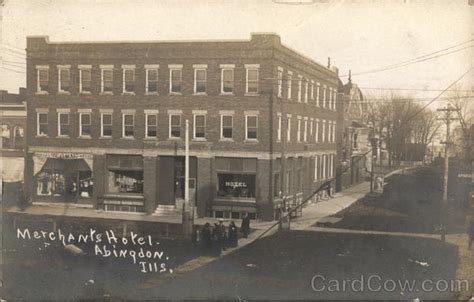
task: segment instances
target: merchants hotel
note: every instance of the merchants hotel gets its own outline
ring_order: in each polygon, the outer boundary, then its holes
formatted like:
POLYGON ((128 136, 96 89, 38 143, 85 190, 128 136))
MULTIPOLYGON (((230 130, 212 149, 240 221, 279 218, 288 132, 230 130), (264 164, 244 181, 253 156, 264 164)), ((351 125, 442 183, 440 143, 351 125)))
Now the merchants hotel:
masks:
POLYGON ((338 78, 337 69, 321 65, 281 44, 280 37, 274 34, 253 34, 249 40, 160 42, 50 42, 47 37, 27 37, 27 147, 25 165, 25 179, 28 201, 33 204, 56 203, 68 206, 87 207, 112 212, 139 212, 156 215, 181 207, 184 199, 185 151, 185 123, 189 120, 189 195, 199 217, 240 218, 245 211, 255 218, 270 220, 277 218, 282 209, 294 205, 313 192, 322 182, 334 176, 336 160, 336 113, 338 78))

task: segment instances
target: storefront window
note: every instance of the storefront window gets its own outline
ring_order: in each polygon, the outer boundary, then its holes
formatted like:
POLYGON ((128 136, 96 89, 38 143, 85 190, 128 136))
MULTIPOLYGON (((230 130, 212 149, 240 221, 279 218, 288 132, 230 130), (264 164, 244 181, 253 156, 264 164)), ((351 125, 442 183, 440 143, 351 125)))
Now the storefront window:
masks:
POLYGON ((57 172, 48 171, 50 172, 40 172, 37 176, 37 195, 42 196, 64 196, 65 192, 65 179, 64 174, 57 172))
POLYGON ((109 192, 114 193, 134 193, 143 194, 143 171, 118 171, 111 170, 109 173, 109 192))
POLYGON ((218 174, 218 196, 225 197, 253 198, 255 198, 255 184, 256 176, 249 174, 225 174, 221 173, 223 174, 218 174))

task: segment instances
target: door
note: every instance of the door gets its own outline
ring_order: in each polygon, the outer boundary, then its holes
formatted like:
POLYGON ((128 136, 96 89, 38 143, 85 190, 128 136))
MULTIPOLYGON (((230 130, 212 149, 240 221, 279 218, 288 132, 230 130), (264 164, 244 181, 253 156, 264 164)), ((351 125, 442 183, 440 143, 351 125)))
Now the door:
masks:
POLYGON ((78 186, 78 177, 77 173, 65 173, 65 202, 76 202, 77 200, 78 186))

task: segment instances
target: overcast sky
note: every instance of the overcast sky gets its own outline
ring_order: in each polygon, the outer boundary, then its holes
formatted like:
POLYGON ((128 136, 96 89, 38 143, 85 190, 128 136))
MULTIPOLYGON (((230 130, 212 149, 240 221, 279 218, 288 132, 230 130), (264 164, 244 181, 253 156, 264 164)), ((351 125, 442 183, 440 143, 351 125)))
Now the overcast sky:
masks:
MULTIPOLYGON (((474 6, 468 6, 468 0, 410 1, 392 1, 388 0, 372 1, 316 1, 309 5, 282 4, 285 0, 247 0, 206 1, 192 0, 170 1, 102 0, 3 0, 1 27, 1 40, 0 88, 16 92, 20 86, 25 86, 24 57, 22 53, 28 35, 46 35, 53 41, 176 40, 223 39, 250 39, 250 32, 273 32, 279 34, 284 44, 326 66, 327 57, 331 57, 332 64, 338 67, 341 75, 346 75, 349 69, 354 73, 353 82, 364 88, 444 89, 472 66, 474 59, 474 48, 459 49, 474 45, 474 6), (471 42, 449 50, 457 52, 408 66, 382 72, 357 75, 357 73, 398 63, 462 43, 470 40, 471 42)), ((474 70, 461 81, 464 89, 474 89, 474 70)), ((432 97, 438 93, 434 91, 402 91, 418 97, 432 97)), ((343 83, 347 81, 347 76, 342 76, 343 83)), ((312 0, 299 0, 304 3, 312 0)))

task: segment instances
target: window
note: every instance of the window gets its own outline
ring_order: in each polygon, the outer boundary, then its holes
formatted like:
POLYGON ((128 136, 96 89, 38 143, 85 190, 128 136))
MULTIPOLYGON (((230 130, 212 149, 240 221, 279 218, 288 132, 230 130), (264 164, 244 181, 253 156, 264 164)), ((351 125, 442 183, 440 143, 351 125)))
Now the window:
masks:
POLYGON ((309 126, 310 132, 310 136, 314 135, 313 134, 313 132, 314 124, 313 119, 311 119, 310 122, 310 128, 309 126))
POLYGON ((302 77, 300 74, 298 77, 298 88, 297 101, 300 102, 301 102, 302 92, 302 77))
POLYGON ((70 89, 70 72, 69 68, 65 67, 59 67, 58 72, 58 84, 59 82, 58 92, 63 93, 68 93, 70 89))
POLYGON ((113 84, 113 69, 114 68, 110 67, 105 68, 104 66, 101 70, 102 75, 101 78, 101 92, 103 93, 112 94, 113 84))
POLYGON ((326 171, 326 157, 327 157, 326 155, 322 155, 322 179, 326 179, 327 178, 326 174, 327 176, 326 171))
POLYGON ((233 137, 233 116, 231 115, 221 115, 221 139, 232 139, 233 137))
POLYGON ((333 92, 332 88, 329 88, 328 107, 331 111, 333 109, 332 106, 333 92))
POLYGON ((321 96, 320 92, 321 88, 320 83, 317 83, 316 94, 316 105, 319 107, 321 104, 320 96, 321 96))
POLYGON ((247 115, 246 118, 246 139, 249 140, 257 140, 258 126, 258 116, 254 115, 247 115))
POLYGON ((157 138, 157 121, 158 121, 156 113, 146 113, 146 133, 145 137, 148 138, 157 138))
POLYGON ((246 65, 246 93, 249 94, 258 94, 258 87, 259 65, 246 65))
POLYGON ((101 116, 101 136, 104 137, 112 137, 112 114, 110 113, 102 113, 101 116))
POLYGON ((291 99, 292 95, 292 72, 288 71, 288 77, 287 81, 288 83, 287 90, 288 88, 287 93, 287 98, 290 99, 291 99))
POLYGON ((326 121, 324 120, 322 120, 322 142, 325 142, 326 136, 326 121))
POLYGON ((37 66, 37 92, 40 93, 48 93, 49 87, 49 67, 47 66, 37 66))
POLYGON ((124 138, 133 138, 134 134, 134 114, 123 114, 123 118, 122 123, 123 123, 122 136, 124 138))
POLYGON ((314 100, 314 82, 312 79, 311 83, 310 92, 310 99, 313 100, 314 100))
POLYGON ((314 159, 314 180, 317 181, 318 179, 318 166, 319 156, 315 156, 314 159))
POLYGON ((278 119, 277 124, 278 122, 277 131, 277 141, 281 141, 282 133, 282 116, 280 112, 278 115, 278 119))
POLYGON ((317 119, 315 125, 315 142, 319 142, 319 119, 317 119))
POLYGON ((58 112, 58 136, 69 136, 69 113, 58 112))
POLYGON ((337 95, 337 91, 335 88, 333 91, 333 107, 332 105, 333 110, 336 110, 336 103, 337 95))
POLYGON ((206 125, 206 115, 202 114, 197 114, 195 115, 194 116, 194 139, 205 139, 206 125))
POLYGON ((221 80, 221 93, 226 94, 232 94, 234 89, 234 69, 232 68, 224 68, 222 69, 221 80))
POLYGON ((91 113, 80 113, 80 131, 79 136, 86 137, 90 137, 91 135, 91 113))
POLYGON ((298 117, 297 124, 297 142, 300 143, 301 141, 301 117, 298 117))
POLYGON ((292 181, 291 176, 292 178, 292 172, 291 170, 287 170, 285 180, 285 192, 288 196, 290 194, 291 190, 292 181))
POLYGON ((170 71, 170 93, 180 94, 182 91, 182 68, 171 68, 170 71))
POLYGON ((207 69, 201 68, 199 69, 195 68, 194 71, 195 82, 194 83, 194 93, 197 94, 205 94, 207 89, 207 69))
POLYGON ((304 120, 303 140, 305 142, 307 142, 307 130, 308 122, 306 117, 304 120))
POLYGON ((116 193, 143 194, 143 160, 141 156, 131 155, 107 155, 108 181, 108 193, 116 193))
POLYGON ((255 199, 256 195, 256 172, 257 160, 250 158, 242 159, 244 158, 234 158, 216 157, 215 162, 218 180, 217 191, 217 196, 225 198, 246 198, 255 199))
POLYGON ((336 142, 336 122, 333 122, 332 134, 333 142, 333 143, 336 142))
POLYGON ((47 136, 49 135, 48 122, 48 113, 46 112, 38 112, 37 115, 37 135, 40 136, 47 136))
POLYGON ((79 91, 82 93, 90 93, 91 91, 91 66, 80 66, 79 73, 79 78, 80 76, 79 83, 79 91))
POLYGON ((308 90, 309 84, 307 79, 306 78, 305 85, 305 89, 304 102, 307 103, 308 103, 308 95, 309 91, 308 90))
POLYGON ((291 138, 291 114, 289 117, 287 114, 287 142, 290 142, 291 138))
POLYGON ((169 117, 169 138, 180 138, 181 136, 181 115, 179 114, 170 114, 169 117))
POLYGON ((123 70, 123 93, 134 93, 135 91, 135 71, 134 67, 128 67, 122 66, 123 70))
POLYGON ((283 69, 280 67, 278 67, 277 78, 277 95, 278 97, 282 97, 282 91, 283 73, 283 69))
POLYGON ((158 92, 158 65, 145 65, 146 71, 146 93, 149 94, 157 94, 158 92))
POLYGON ((326 108, 327 96, 327 92, 326 85, 323 85, 323 90, 322 103, 322 107, 325 108, 326 108))

